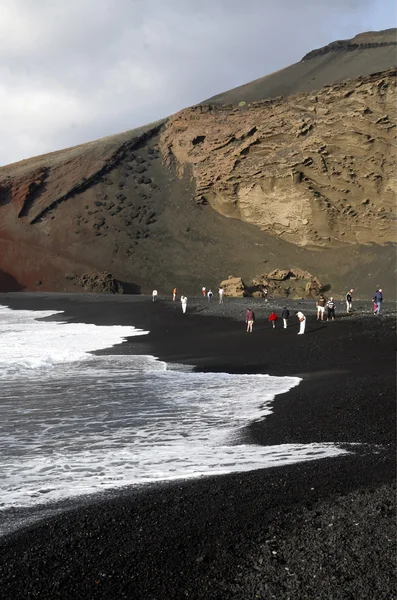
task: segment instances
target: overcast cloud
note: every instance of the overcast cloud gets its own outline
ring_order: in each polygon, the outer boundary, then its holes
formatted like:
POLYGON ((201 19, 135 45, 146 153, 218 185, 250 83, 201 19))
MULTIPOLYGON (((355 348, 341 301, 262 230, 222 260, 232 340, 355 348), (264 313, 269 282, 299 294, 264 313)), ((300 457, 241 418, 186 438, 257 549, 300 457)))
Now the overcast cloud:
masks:
POLYGON ((298 61, 307 52, 337 39, 349 38, 362 31, 383 29, 396 26, 395 0, 4 0, 0 1, 0 165, 133 128, 171 114, 184 107, 298 61))

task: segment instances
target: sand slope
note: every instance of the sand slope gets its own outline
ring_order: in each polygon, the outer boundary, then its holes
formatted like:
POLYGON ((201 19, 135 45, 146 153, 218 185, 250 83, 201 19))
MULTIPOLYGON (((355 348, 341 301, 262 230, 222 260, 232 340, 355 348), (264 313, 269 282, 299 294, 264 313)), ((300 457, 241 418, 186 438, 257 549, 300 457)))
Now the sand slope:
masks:
MULTIPOLYGON (((353 285, 365 297, 378 285, 394 290, 395 188, 395 70, 395 30, 361 36, 357 42, 337 42, 335 47, 321 49, 285 71, 249 84, 257 91, 244 99, 261 101, 245 105, 219 106, 220 100, 188 109, 171 118, 141 128, 0 168, 0 285, 2 290, 33 290, 80 291, 73 276, 110 270, 129 292, 149 291, 154 286, 164 291, 183 286, 188 293, 195 292, 204 284, 213 288, 229 275, 242 276, 248 284, 254 277, 276 268, 302 268, 316 275, 338 295, 353 285), (320 90, 315 94, 297 86, 302 68, 313 72, 320 90), (281 78, 291 86, 282 93, 300 93, 294 97, 274 98, 281 78), (355 78, 334 85, 336 79, 355 78), (367 75, 382 70, 381 74, 367 75)), ((224 96, 222 102, 239 102, 234 90, 224 96)))

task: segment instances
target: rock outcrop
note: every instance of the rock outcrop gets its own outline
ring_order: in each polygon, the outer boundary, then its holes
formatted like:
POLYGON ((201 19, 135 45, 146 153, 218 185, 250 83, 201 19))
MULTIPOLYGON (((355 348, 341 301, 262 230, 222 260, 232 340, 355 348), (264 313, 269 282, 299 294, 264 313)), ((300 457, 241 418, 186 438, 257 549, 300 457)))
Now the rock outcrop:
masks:
POLYGON ((242 297, 247 295, 246 287, 241 277, 228 276, 228 279, 224 280, 220 283, 220 287, 224 289, 224 295, 230 297, 242 297))
POLYGON ((240 219, 299 246, 323 246, 346 244, 385 243, 395 241, 396 195, 397 190, 395 150, 396 136, 396 70, 385 72, 325 87, 315 94, 310 93, 258 102, 242 106, 198 106, 180 112, 169 120, 161 135, 161 150, 168 163, 176 164, 179 175, 192 172, 196 202, 209 204, 223 215, 240 219))
POLYGON ((275 269, 269 273, 265 273, 252 279, 252 284, 248 289, 252 295, 259 295, 264 296, 264 290, 267 289, 270 296, 277 298, 284 297, 301 298, 305 297, 312 298, 318 295, 322 290, 322 286, 318 278, 310 273, 298 268, 293 269, 275 269))
POLYGON ((105 272, 100 273, 84 274, 78 277, 71 274, 65 275, 65 279, 72 281, 74 285, 81 289, 82 292, 113 294, 124 294, 124 289, 120 282, 115 279, 111 273, 105 272))

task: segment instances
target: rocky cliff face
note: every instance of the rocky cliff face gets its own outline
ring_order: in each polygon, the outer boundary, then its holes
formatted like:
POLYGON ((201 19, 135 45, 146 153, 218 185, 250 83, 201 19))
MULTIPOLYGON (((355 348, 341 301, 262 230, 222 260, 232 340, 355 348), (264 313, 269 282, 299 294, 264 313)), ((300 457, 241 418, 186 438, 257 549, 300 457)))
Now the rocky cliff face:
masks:
POLYGON ((382 243, 395 240, 396 178, 395 145, 396 141, 396 71, 390 71, 325 87, 316 93, 309 93, 235 106, 218 106, 204 105, 184 110, 170 119, 161 134, 161 148, 166 161, 176 164, 179 175, 191 170, 195 184, 196 202, 207 202, 222 214, 251 223, 266 231, 298 245, 316 245, 370 243, 382 243))
POLYGON ((393 36, 388 31, 356 40, 352 46, 320 49, 303 62, 214 98, 211 102, 181 111, 169 119, 136 130, 0 168, 0 291, 34 290, 71 291, 93 289, 98 273, 110 272, 125 292, 149 291, 154 285, 163 293, 170 293, 175 285, 183 293, 198 293, 202 285, 213 288, 232 272, 248 282, 275 269, 310 271, 336 294, 351 286, 364 296, 382 282, 383 289, 394 284, 395 193, 396 80, 393 36))

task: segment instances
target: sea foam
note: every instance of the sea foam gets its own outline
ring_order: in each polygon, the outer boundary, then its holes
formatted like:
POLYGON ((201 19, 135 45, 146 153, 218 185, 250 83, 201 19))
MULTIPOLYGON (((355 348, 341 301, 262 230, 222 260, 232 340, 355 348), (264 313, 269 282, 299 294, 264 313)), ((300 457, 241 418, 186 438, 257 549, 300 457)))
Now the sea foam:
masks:
POLYGON ((38 320, 55 312, 13 311, 1 307, 0 312, 0 464, 0 508, 26 507, 52 500, 59 500, 132 484, 251 470, 340 455, 346 452, 335 444, 317 443, 262 446, 244 443, 244 430, 248 424, 264 418, 272 411, 274 398, 300 384, 298 377, 274 377, 266 375, 235 375, 223 373, 197 373, 187 370, 169 370, 166 364, 152 356, 117 355, 96 356, 89 353, 120 343, 128 337, 148 333, 132 327, 116 327, 38 320))

